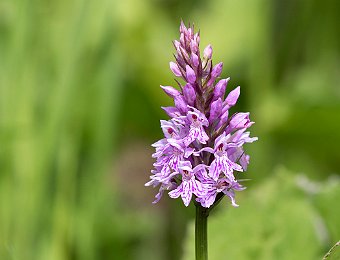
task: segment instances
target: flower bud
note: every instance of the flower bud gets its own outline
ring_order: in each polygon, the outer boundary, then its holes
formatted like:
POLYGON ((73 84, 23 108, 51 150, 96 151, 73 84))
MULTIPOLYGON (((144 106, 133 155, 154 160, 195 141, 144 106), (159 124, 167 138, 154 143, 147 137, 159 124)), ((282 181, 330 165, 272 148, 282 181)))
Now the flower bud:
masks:
POLYGON ((239 97, 240 93, 240 88, 238 85, 238 87, 230 92, 223 103, 224 106, 223 111, 223 112, 227 110, 231 107, 235 105, 239 97))
POLYGON ((161 86, 163 85, 159 86, 163 89, 166 94, 173 98, 181 94, 178 90, 170 86, 161 86))
POLYGON ((185 99, 190 106, 193 106, 196 99, 196 95, 195 91, 193 87, 190 83, 188 83, 184 86, 183 90, 183 94, 185 99))
POLYGON ((182 76, 181 72, 178 66, 175 62, 170 62, 170 68, 172 72, 173 72, 175 76, 179 77, 182 76))
POLYGON ((211 77, 208 82, 207 85, 207 86, 211 86, 213 84, 217 77, 219 77, 222 71, 223 65, 223 63, 221 62, 217 64, 213 67, 213 68, 211 72, 211 77))
POLYGON ((187 29, 183 21, 181 21, 180 28, 179 29, 180 33, 186 33, 187 31, 187 29))
POLYGON ((217 126, 216 129, 220 128, 223 124, 225 124, 228 120, 229 111, 227 109, 224 113, 222 109, 222 115, 220 119, 220 121, 217 126))
POLYGON ((191 53, 191 60, 194 67, 197 68, 199 64, 199 58, 198 57, 195 53, 191 53))
POLYGON ((221 72, 222 72, 223 64, 221 61, 220 63, 216 64, 213 68, 211 73, 211 77, 215 78, 215 79, 220 76, 221 72))
POLYGON ((194 70, 188 65, 186 65, 186 77, 188 82, 192 84, 195 83, 196 79, 196 76, 194 70))
POLYGON ((199 33, 196 33, 194 36, 194 40, 197 44, 198 46, 200 42, 200 38, 199 33))
POLYGON ((178 49, 180 45, 179 41, 175 40, 173 42, 174 46, 176 49, 177 50, 178 49))
POLYGON ((176 107, 180 112, 185 113, 188 111, 187 104, 182 95, 177 95, 179 96, 174 97, 174 102, 176 107))
POLYGON ((206 59, 211 59, 213 50, 212 51, 212 46, 209 44, 204 50, 203 54, 203 58, 206 59))
POLYGON ((211 123, 213 122, 221 115, 222 111, 222 102, 221 98, 218 98, 217 100, 211 103, 210 110, 209 122, 211 123))
POLYGON ((191 40, 190 45, 191 52, 196 53, 198 52, 198 46, 197 42, 196 42, 193 40, 191 40))
POLYGON ((168 116, 172 118, 177 117, 181 115, 180 110, 179 112, 178 108, 174 107, 161 107, 166 113, 168 116))
POLYGON ((249 112, 247 113, 236 113, 231 119, 228 127, 230 132, 236 130, 244 128, 247 128, 253 124, 254 123, 250 121, 249 116, 249 112))
POLYGON ((226 78, 228 79, 222 79, 215 85, 213 95, 213 100, 215 100, 219 98, 222 98, 223 100, 225 93, 227 84, 230 79, 231 78, 226 78))
POLYGON ((185 37, 184 33, 181 33, 180 36, 180 44, 183 46, 185 46, 185 37))
POLYGON ((189 56, 186 50, 181 46, 180 47, 179 54, 182 56, 185 61, 190 61, 190 60, 189 56))

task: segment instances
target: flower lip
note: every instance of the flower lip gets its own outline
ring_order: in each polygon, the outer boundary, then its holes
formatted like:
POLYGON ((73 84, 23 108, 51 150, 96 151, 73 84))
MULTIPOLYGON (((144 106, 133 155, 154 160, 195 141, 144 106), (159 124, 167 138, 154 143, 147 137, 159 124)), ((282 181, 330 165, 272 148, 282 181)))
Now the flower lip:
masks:
POLYGON ((225 181, 227 180, 222 180, 224 181, 219 181, 216 185, 217 191, 220 192, 221 192, 226 189, 231 185, 225 181))
POLYGON ((191 179, 191 175, 188 170, 183 170, 182 173, 182 177, 186 179, 187 180, 191 179))

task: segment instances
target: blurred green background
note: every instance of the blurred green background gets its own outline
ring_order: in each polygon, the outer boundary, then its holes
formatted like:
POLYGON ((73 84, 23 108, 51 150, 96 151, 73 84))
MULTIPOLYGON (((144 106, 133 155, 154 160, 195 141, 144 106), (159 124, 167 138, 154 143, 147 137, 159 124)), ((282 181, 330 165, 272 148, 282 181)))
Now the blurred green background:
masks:
POLYGON ((224 61, 223 77, 231 77, 229 91, 241 84, 241 99, 234 111, 250 111, 255 124, 250 131, 260 140, 246 148, 251 156, 251 164, 245 176, 251 178, 246 191, 236 194, 240 208, 235 209, 225 200, 209 218, 209 259, 320 259, 340 237, 340 184, 339 177, 340 165, 340 33, 338 21, 340 2, 336 0, 323 1, 217 0, 210 1, 152 0, 73 0, 0 0, 0 259, 36 260, 117 259, 193 259, 193 205, 186 209, 179 200, 171 200, 165 195, 159 204, 151 205, 156 190, 144 187, 152 165, 150 144, 162 137, 158 121, 167 117, 160 107, 170 105, 171 101, 158 86, 175 84, 168 66, 174 52, 171 41, 179 37, 178 30, 181 17, 186 23, 193 22, 201 32, 201 50, 210 42, 214 49, 214 62, 224 61))

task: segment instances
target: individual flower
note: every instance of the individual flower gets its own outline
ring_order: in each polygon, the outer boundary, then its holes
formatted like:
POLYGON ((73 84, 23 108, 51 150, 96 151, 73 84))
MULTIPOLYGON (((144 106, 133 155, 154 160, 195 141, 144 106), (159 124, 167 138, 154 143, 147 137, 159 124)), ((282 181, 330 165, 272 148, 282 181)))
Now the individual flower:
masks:
POLYGON ((214 158, 209 167, 209 175, 212 179, 217 180, 220 176, 220 174, 224 174, 226 177, 230 177, 230 175, 233 175, 233 171, 235 170, 241 172, 243 171, 242 167, 238 164, 237 163, 230 160, 228 156, 227 149, 231 148, 235 145, 233 143, 229 143, 227 142, 228 138, 225 134, 225 132, 223 132, 215 141, 214 149, 208 148, 204 150, 214 154, 214 158))
POLYGON ((209 138, 205 131, 204 127, 208 127, 209 123, 207 119, 203 113, 193 107, 188 107, 193 111, 189 111, 187 115, 187 125, 189 125, 189 132, 187 136, 184 140, 185 145, 187 146, 191 144, 192 142, 196 140, 202 144, 206 144, 206 141, 210 140, 209 139, 209 138))
POLYGON ((209 177, 206 172, 202 171, 197 176, 200 181, 205 192, 203 196, 196 199, 197 202, 200 202, 203 207, 209 208, 215 201, 217 194, 221 192, 229 197, 234 207, 239 207, 235 200, 235 191, 241 191, 246 189, 236 181, 233 175, 229 175, 228 177, 223 177, 216 180, 209 177))
POLYGON ((200 181, 199 181, 195 178, 195 174, 196 172, 201 170, 202 165, 197 165, 193 170, 191 164, 189 161, 184 161, 186 162, 181 162, 180 166, 178 167, 179 171, 178 172, 174 172, 175 175, 180 175, 181 179, 181 184, 175 189, 169 192, 169 196, 172 198, 178 198, 180 195, 182 199, 185 206, 188 206, 191 200, 193 193, 197 197, 201 197, 203 196, 205 191, 204 190, 200 181))

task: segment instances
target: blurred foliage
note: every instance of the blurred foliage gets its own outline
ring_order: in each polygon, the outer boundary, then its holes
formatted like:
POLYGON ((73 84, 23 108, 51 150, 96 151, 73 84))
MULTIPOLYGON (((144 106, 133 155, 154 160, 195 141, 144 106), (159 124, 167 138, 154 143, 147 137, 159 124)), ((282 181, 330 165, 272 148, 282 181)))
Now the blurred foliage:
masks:
MULTIPOLYGON (((257 186, 239 199, 240 207, 236 209, 223 205, 219 212, 213 212, 209 218, 209 230, 208 234, 209 252, 209 258, 215 259, 321 259, 325 252, 340 237, 340 224, 338 218, 340 211, 339 207, 334 207, 330 210, 318 207, 318 204, 329 205, 330 201, 334 203, 340 199, 340 178, 334 179, 325 183, 315 183, 311 182, 303 176, 295 176, 286 170, 281 168, 269 179, 257 186)), ((186 243, 186 251, 184 259, 194 259, 194 223, 191 223, 186 243)))
MULTIPOLYGON (((211 217, 211 227, 236 213, 242 229, 247 228, 258 239, 247 248, 248 230, 238 234, 233 226, 228 226, 240 241, 233 250, 225 240, 219 238, 219 247, 236 254, 256 254, 266 257, 274 256, 289 257, 301 251, 298 245, 314 244, 315 248, 300 257, 320 256, 339 238, 338 203, 338 181, 334 181, 335 185, 326 185, 314 196, 308 196, 294 186, 294 178, 272 175, 273 169, 280 163, 293 172, 302 172, 311 179, 325 180, 332 174, 339 174, 340 108, 339 70, 340 64, 340 36, 338 22, 339 1, 295 1, 263 0, 245 1, 223 0, 204 1, 154 0, 100 0, 47 1, 41 0, 1 0, 0 5, 0 259, 179 259, 187 223, 194 215, 192 207, 185 209, 180 202, 165 198, 156 206, 149 205, 155 192, 142 187, 147 180, 152 163, 150 144, 162 136, 158 120, 166 117, 159 106, 171 105, 171 100, 158 88, 159 84, 169 85, 174 83, 167 63, 174 58, 171 40, 178 38, 178 21, 193 22, 201 32, 202 48, 209 43, 213 44, 215 62, 224 61, 223 77, 232 76, 229 89, 242 85, 240 103, 234 110, 250 111, 255 124, 252 128, 252 136, 259 136, 259 141, 247 150, 252 157, 248 175, 254 180, 249 183, 250 188, 238 196, 241 207, 236 210, 228 208, 226 215, 222 212, 211 217), (312 222, 316 213, 330 234, 320 242, 312 222), (266 219, 252 213, 258 208, 251 200, 264 204, 261 209, 267 211, 266 219), (270 242, 268 252, 255 247, 266 242, 270 242), (257 217, 258 225, 252 226, 251 217, 257 217), (292 235, 296 236, 293 244, 286 239, 292 235), (262 226, 264 221, 271 223, 268 229, 262 226), (256 200, 260 193, 266 200, 256 200), (286 184, 281 188, 277 180, 286 184)), ((210 236, 221 235, 210 229, 210 236)))

